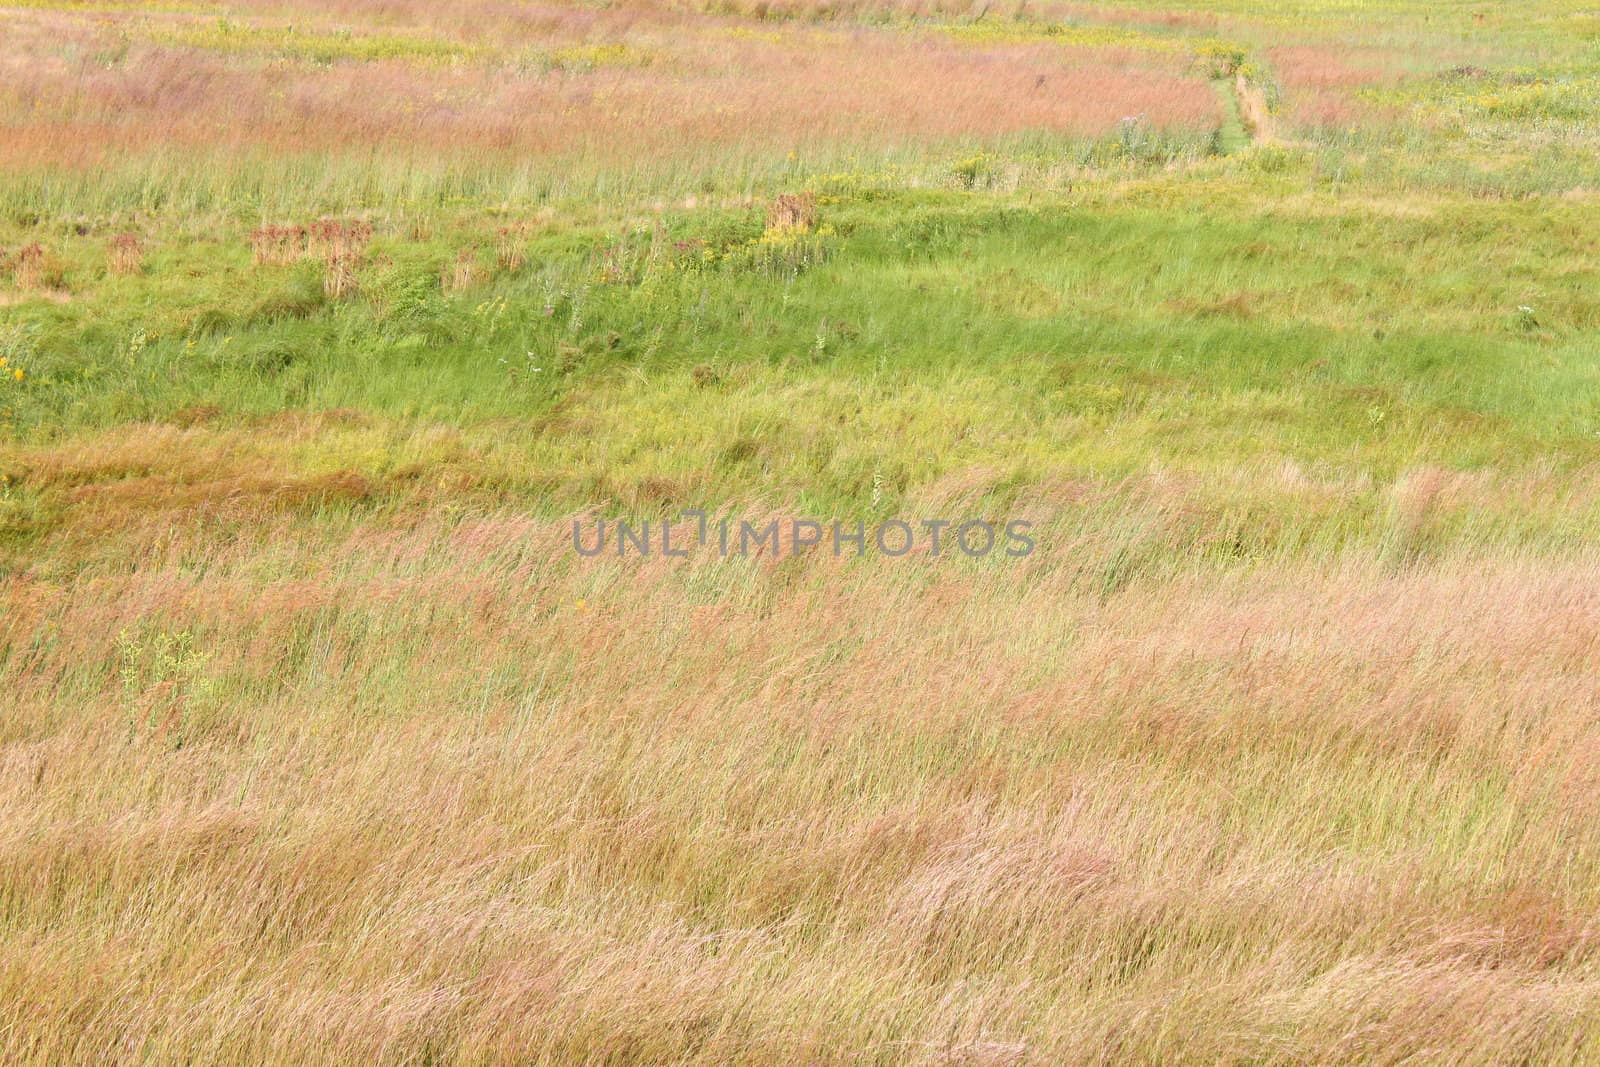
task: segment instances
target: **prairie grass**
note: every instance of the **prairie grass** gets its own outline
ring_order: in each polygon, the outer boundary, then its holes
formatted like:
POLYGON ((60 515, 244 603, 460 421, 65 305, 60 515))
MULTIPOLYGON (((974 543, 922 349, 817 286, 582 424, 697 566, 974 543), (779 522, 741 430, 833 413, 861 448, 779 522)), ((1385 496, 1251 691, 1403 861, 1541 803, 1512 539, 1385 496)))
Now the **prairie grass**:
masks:
POLYGON ((207 4, 33 0, 0 9, 0 1059, 7 1063, 1600 1064, 1600 309, 1593 296, 1600 23, 1581 0, 1491 6, 1400 0, 1163 0, 997 6, 957 0, 636 0, 611 4, 260 0, 207 4), (1037 549, 1025 558, 784 552, 581 557, 573 522, 663 523, 692 508, 716 518, 1030 522, 1037 549))
POLYGON ((0 957, 8 1059, 311 1061, 458 1059, 972 1062, 1364 1061, 1569 1062, 1592 1057, 1596 1005, 1594 704, 1596 562, 1591 554, 1464 553, 1399 572, 1372 558, 1134 572, 1108 587, 1092 563, 1116 559, 1141 518, 1132 510, 1012 571, 937 563, 841 564, 824 555, 783 563, 576 563, 563 528, 502 513, 401 525, 364 519, 269 520, 225 541, 207 521, 64 579, 13 576, 4 583, 5 747, 0 889, 8 931, 0 957))
POLYGON ((44 21, 10 45, 13 63, 26 66, 30 78, 0 93, 0 115, 13 111, 1 160, 11 172, 36 173, 47 167, 76 171, 178 151, 218 153, 212 166, 226 170, 231 155, 379 152, 399 169, 449 148, 472 154, 482 169, 504 169, 531 155, 551 170, 574 166, 606 171, 646 156, 664 171, 685 167, 695 155, 728 150, 780 160, 793 152, 874 152, 918 145, 987 144, 1030 133, 1069 141, 1104 138, 1128 115, 1198 152, 1217 107, 1209 87, 1177 65, 1022 41, 963 46, 939 37, 872 30, 788 31, 774 41, 687 28, 660 42, 648 26, 627 38, 593 43, 573 38, 488 62, 432 62, 476 56, 407 51, 391 36, 321 34, 231 23, 181 30, 163 22, 155 48, 146 29, 129 35, 71 22, 82 39, 71 52, 62 51, 56 21, 44 21), (260 48, 290 56, 335 42, 321 63, 262 62, 252 57, 260 48))

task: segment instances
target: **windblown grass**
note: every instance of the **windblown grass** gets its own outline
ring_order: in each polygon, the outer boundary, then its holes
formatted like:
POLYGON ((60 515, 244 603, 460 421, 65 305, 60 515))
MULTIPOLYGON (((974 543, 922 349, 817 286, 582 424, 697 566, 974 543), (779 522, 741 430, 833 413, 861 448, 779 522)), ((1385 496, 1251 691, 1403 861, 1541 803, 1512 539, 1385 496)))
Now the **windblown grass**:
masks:
POLYGON ((1451 1063, 1571 1062, 1592 1056, 1596 1006, 1594 713, 1595 586, 1600 566, 1590 555, 1463 554, 1399 574, 1369 559, 1140 575, 1107 588, 1085 565, 1113 557, 1139 517, 1131 512, 1013 572, 921 564, 576 564, 563 529, 503 515, 419 525, 266 523, 225 542, 207 524, 66 580, 7 579, 0 676, 11 696, 0 775, 3 1039, 8 1058, 347 1062, 351 1059, 913 1062, 1401 1061, 1449 1052, 1451 1063))
POLYGON ((482 172, 503 173, 533 158, 547 175, 574 168, 605 172, 630 169, 645 157, 661 172, 713 172, 696 158, 785 160, 786 156, 984 147, 1021 136, 1054 137, 1059 144, 1104 139, 1129 115, 1191 157, 1203 151, 1218 109, 1211 89, 1177 63, 1047 46, 1031 40, 993 41, 971 48, 943 38, 873 30, 787 31, 774 40, 685 29, 664 37, 648 28, 598 42, 567 34, 510 52, 415 35, 339 33, 240 23, 164 22, 108 30, 52 15, 8 42, 9 63, 29 76, 0 93, 0 119, 9 126, 0 160, 12 174, 56 175, 113 169, 133 174, 168 153, 202 151, 213 159, 207 169, 228 171, 252 157, 336 155, 368 162, 374 152, 395 172, 466 154, 482 172), (79 36, 71 53, 58 46, 62 31, 79 36), (322 60, 311 64, 274 62, 273 56, 322 60))
POLYGON ((0 12, 0 1055, 6 1063, 1600 1063, 1600 656, 1600 318, 1592 288, 1600 177, 1593 14, 1575 0, 1496 6, 1400 0, 1131 0, 994 9, 957 0, 732 0, 606 4, 261 0, 210 5, 32 0, 0 12), (571 521, 663 522, 687 508, 746 519, 1029 521, 1038 549, 1028 557, 794 555, 582 558, 571 521))

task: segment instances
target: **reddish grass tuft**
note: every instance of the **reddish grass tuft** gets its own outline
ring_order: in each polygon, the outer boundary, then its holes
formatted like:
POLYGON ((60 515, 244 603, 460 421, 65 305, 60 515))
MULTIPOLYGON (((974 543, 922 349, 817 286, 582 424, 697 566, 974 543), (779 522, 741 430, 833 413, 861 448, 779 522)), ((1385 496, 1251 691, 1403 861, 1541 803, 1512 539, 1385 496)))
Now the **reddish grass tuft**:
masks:
POLYGON ((121 275, 128 275, 137 273, 142 269, 145 251, 142 241, 135 233, 121 233, 112 238, 109 245, 109 259, 112 272, 121 275))
POLYGON ((769 207, 767 218, 768 231, 810 231, 816 224, 818 216, 816 195, 810 192, 798 194, 783 194, 778 196, 769 207))
POLYGON ((527 229, 523 224, 498 228, 496 258, 499 269, 506 273, 514 273, 521 270, 526 261, 526 251, 527 229))
POLYGON ((43 246, 36 242, 20 248, 11 266, 12 276, 18 288, 27 291, 38 290, 45 287, 47 268, 47 255, 43 246))
POLYGON ((305 253, 308 235, 305 226, 287 226, 267 225, 255 229, 250 235, 254 262, 258 265, 287 265, 298 261, 305 253))
POLYGON ((481 272, 476 249, 468 248, 459 251, 453 262, 445 265, 441 272, 441 285, 445 292, 458 292, 470 288, 481 280, 481 272))
POLYGON ((357 270, 364 261, 366 248, 373 236, 372 223, 362 220, 347 222, 323 218, 309 228, 308 252, 321 257, 324 269, 324 291, 330 299, 341 299, 353 293, 357 287, 357 270))

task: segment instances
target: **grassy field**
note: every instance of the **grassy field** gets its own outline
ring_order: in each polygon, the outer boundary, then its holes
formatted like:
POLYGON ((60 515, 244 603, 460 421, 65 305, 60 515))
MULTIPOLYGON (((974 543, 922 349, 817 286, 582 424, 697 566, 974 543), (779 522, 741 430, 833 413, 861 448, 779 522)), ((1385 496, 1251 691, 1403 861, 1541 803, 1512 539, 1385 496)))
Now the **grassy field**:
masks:
POLYGON ((1600 1064, 1600 9, 1579 0, 1166 0, 992 5, 940 0, 625 0, 619 3, 29 0, 0 7, 0 1059, 7 1063, 1600 1064), (1031 522, 1030 555, 828 550, 582 555, 573 526, 662 524, 688 510, 747 523, 1031 522))

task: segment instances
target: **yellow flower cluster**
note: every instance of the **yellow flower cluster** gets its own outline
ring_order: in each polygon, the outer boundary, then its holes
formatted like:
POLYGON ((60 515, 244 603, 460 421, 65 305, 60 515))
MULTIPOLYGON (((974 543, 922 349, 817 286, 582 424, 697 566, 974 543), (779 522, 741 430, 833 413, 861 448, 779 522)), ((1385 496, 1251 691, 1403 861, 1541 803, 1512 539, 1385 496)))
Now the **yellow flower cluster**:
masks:
POLYGON ((10 368, 8 359, 4 357, 0 357, 0 373, 9 372, 10 376, 19 382, 23 381, 25 377, 25 371, 21 368, 10 368))
POLYGON ((650 50, 619 43, 600 45, 575 45, 531 54, 524 59, 532 65, 567 71, 586 72, 608 67, 646 67, 657 59, 657 55, 650 50))
POLYGON ((1482 79, 1458 80, 1362 90, 1358 97, 1382 105, 1414 107, 1418 116, 1426 121, 1463 124, 1486 120, 1534 125, 1542 121, 1585 122, 1600 117, 1600 77, 1569 77, 1553 81, 1531 74, 1517 74, 1506 80, 1498 79, 1485 83, 1482 79))

